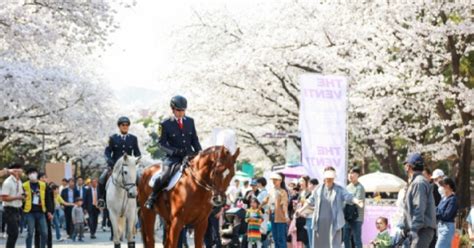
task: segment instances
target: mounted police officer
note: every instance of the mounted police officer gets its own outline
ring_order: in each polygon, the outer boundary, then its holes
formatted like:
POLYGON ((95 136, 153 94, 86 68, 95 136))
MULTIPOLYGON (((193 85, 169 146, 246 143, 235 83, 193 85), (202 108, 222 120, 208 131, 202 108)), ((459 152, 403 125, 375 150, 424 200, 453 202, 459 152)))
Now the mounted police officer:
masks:
POLYGON ((107 176, 114 166, 117 160, 121 158, 124 154, 131 155, 136 157, 141 156, 141 153, 138 146, 138 142, 137 137, 133 135, 128 133, 129 127, 131 122, 128 117, 123 116, 118 119, 117 123, 120 133, 113 135, 109 137, 109 141, 104 153, 108 166, 99 178, 98 197, 99 198, 98 203, 98 207, 105 207, 105 187, 107 176))
POLYGON ((200 151, 201 147, 196 131, 193 119, 185 115, 185 111, 187 107, 187 100, 182 96, 179 95, 172 97, 170 104, 174 116, 166 119, 160 123, 159 130, 159 145, 166 153, 166 157, 163 163, 163 166, 161 174, 156 180, 153 188, 153 192, 148 199, 145 206, 149 209, 153 209, 153 206, 157 199, 160 191, 165 188, 172 175, 179 167, 186 156, 193 155, 200 151))

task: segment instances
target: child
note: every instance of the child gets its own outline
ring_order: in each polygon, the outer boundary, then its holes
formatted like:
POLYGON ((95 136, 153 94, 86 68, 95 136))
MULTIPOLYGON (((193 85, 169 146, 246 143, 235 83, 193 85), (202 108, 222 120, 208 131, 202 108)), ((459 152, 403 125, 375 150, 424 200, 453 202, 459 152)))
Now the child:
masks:
POLYGON ((259 207, 259 202, 256 198, 252 198, 250 201, 250 208, 247 210, 246 215, 246 221, 248 224, 248 232, 247 230, 248 243, 250 247, 254 247, 254 245, 258 247, 260 247, 261 236, 260 229, 261 224, 263 221, 263 215, 259 207))
POLYGON ((387 218, 383 217, 379 217, 376 221, 376 227, 379 232, 377 235, 376 239, 371 242, 376 248, 390 248, 392 243, 392 241, 387 229, 388 222, 387 218))
POLYGON ((77 234, 79 237, 78 241, 83 242, 84 233, 85 219, 84 212, 82 206, 82 198, 78 197, 75 200, 75 205, 72 210, 72 219, 74 226, 74 231, 72 239, 74 241, 76 241, 77 234))

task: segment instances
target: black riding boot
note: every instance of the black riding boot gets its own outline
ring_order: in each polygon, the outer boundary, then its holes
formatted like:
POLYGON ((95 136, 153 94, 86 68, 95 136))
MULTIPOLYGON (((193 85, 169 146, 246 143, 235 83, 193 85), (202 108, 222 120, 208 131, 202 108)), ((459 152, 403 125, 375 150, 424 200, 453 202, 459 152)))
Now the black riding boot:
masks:
POLYGON ((135 242, 131 241, 133 242, 128 242, 128 248, 135 248, 135 242))
POLYGON ((97 205, 98 208, 105 208, 105 185, 99 183, 97 193, 98 202, 97 205))
POLYGON ((99 178, 98 183, 98 187, 97 194, 98 202, 97 204, 99 208, 105 208, 106 206, 105 200, 106 196, 106 188, 105 190, 106 184, 106 180, 107 174, 110 169, 108 167, 107 169, 103 171, 103 172, 99 178))
POLYGON ((155 203, 157 199, 159 194, 164 187, 165 186, 162 176, 159 176, 154 183, 153 191, 146 202, 145 205, 146 208, 152 210, 155 203))

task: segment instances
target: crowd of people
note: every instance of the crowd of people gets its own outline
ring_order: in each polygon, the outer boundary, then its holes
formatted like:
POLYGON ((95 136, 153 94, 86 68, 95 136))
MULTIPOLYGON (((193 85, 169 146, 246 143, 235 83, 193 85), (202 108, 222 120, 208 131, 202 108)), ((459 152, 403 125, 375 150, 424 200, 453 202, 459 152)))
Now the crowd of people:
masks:
POLYGON ((38 248, 52 247, 53 241, 60 242, 67 240, 80 242, 84 241, 84 232, 87 228, 90 233, 90 239, 96 239, 99 215, 103 214, 103 226, 107 226, 107 210, 98 208, 97 185, 97 179, 89 179, 85 183, 82 177, 68 179, 64 178, 60 185, 50 182, 45 174, 38 171, 35 167, 31 167, 26 170, 27 181, 22 182, 21 177, 23 169, 21 164, 12 164, 8 172, 10 176, 2 183, 2 207, 0 212, 2 232, 6 229, 6 248, 16 247, 19 234, 26 228, 26 247, 30 248, 34 246, 38 248), (68 237, 62 237, 62 228, 68 237))
MULTIPOLYGON (((231 247, 337 247, 362 247, 362 228, 366 195, 363 185, 357 181, 362 172, 357 168, 351 168, 348 173, 348 185, 344 187, 336 183, 337 171, 332 167, 325 167, 321 184, 317 179, 306 176, 292 180, 286 180, 282 173, 273 173, 268 177, 255 178, 240 184, 239 180, 234 180, 226 192, 228 205, 214 208, 209 217, 209 224, 205 239, 206 247, 220 247, 224 245, 231 247), (225 226, 225 214, 234 209, 241 209, 244 214, 231 220, 230 225, 225 226), (231 236, 237 234, 237 243, 230 237, 226 244, 225 235, 227 228, 231 236), (233 231, 238 226, 240 230, 233 231)), ((52 247, 53 241, 60 242, 65 239, 80 242, 85 239, 84 233, 86 229, 90 232, 90 239, 95 239, 100 214, 103 214, 103 223, 107 221, 107 210, 98 207, 98 180, 94 179, 85 181, 80 177, 73 179, 63 179, 60 185, 49 182, 45 174, 32 167, 26 170, 27 181, 22 182, 23 167, 19 164, 13 164, 6 170, 0 171, 0 176, 9 175, 2 184, 2 232, 6 228, 6 248, 16 247, 19 233, 26 227, 26 247, 52 247), (62 228, 66 231, 67 237, 61 237, 62 228)), ((401 223, 391 223, 392 228, 397 228, 396 235, 391 236, 389 230, 390 219, 381 215, 374 224, 379 232, 373 239, 371 245, 378 248, 389 247, 450 247, 455 231, 455 220, 457 213, 456 185, 453 179, 446 176, 442 170, 436 169, 433 173, 425 167, 422 156, 414 153, 405 160, 405 169, 409 178, 406 188, 399 194, 403 216, 401 223)), ((474 211, 471 210, 467 220, 470 240, 474 240, 474 211)))
MULTIPOLYGON (((323 174, 323 181, 320 185, 318 180, 304 176, 296 180, 286 180, 282 173, 272 173, 269 178, 272 182, 272 190, 267 190, 265 177, 255 178, 241 185, 236 179, 227 191, 228 208, 245 208, 247 213, 242 222, 246 223, 247 232, 242 234, 241 247, 268 247, 272 240, 275 247, 343 247, 362 247, 362 228, 366 195, 363 185, 357 181, 362 172, 357 168, 350 169, 348 175, 348 184, 345 188, 334 182, 336 171, 333 167, 326 167, 323 174)), ((402 217, 400 223, 392 223, 388 216, 380 216, 374 224, 379 233, 374 237, 370 245, 377 248, 390 247, 450 247, 455 233, 455 219, 458 211, 455 181, 451 178, 447 177, 440 168, 432 172, 424 166, 422 155, 415 153, 407 157, 404 164, 408 177, 408 183, 399 195, 402 217), (396 231, 389 232, 389 222, 396 231), (396 233, 392 237, 390 233, 396 233)), ((474 210, 468 216, 470 240, 474 241, 473 228, 474 210)), ((217 243, 218 248, 222 240, 208 242, 208 248, 217 243)))

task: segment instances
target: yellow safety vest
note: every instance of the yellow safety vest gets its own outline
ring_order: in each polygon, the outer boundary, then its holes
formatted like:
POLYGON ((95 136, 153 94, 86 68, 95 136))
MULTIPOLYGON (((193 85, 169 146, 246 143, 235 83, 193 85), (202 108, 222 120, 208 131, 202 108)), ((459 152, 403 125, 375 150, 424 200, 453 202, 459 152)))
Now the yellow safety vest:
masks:
MULTIPOLYGON (((23 184, 23 186, 26 197, 25 196, 24 212, 27 213, 31 211, 32 205, 32 194, 31 190, 30 181, 28 181, 23 184)), ((46 204, 45 200, 46 184, 43 182, 39 181, 40 195, 40 199, 43 212, 46 212, 46 204)))

